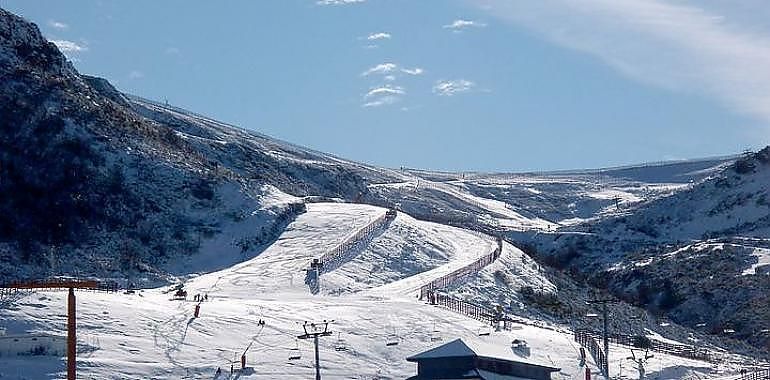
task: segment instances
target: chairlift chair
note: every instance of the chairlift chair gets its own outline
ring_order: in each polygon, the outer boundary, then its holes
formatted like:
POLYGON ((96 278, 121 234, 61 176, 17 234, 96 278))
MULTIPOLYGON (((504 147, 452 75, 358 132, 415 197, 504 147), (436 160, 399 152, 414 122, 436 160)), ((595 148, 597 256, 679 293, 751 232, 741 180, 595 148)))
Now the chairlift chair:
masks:
POLYGON ((386 346, 395 346, 399 344, 399 337, 396 333, 395 329, 394 327, 393 332, 393 333, 388 335, 387 338, 386 342, 386 346))
POLYGON ((289 354, 288 360, 291 361, 300 360, 301 358, 301 351, 300 351, 298 342, 297 340, 295 348, 291 348, 289 354))
POLYGON ((341 352, 342 351, 347 351, 348 348, 347 347, 344 340, 341 338, 341 334, 339 332, 338 334, 338 338, 334 346, 335 351, 341 352))
POLYGON ((433 342, 442 341, 443 339, 441 335, 439 334, 441 333, 440 330, 438 330, 435 323, 434 324, 434 325, 432 333, 430 335, 430 341, 433 342))

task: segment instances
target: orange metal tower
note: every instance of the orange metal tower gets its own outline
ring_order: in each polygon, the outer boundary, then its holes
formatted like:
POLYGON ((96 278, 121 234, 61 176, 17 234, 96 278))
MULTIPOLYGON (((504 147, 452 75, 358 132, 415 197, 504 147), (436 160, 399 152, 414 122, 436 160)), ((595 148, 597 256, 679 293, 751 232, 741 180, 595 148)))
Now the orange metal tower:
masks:
POLYGON ((1 288, 20 289, 46 289, 61 290, 68 289, 68 301, 67 344, 67 380, 76 380, 76 301, 74 289, 99 290, 115 291, 117 287, 113 286, 108 287, 98 281, 88 280, 66 279, 55 279, 53 280, 34 280, 22 282, 17 282, 0 286, 1 288))

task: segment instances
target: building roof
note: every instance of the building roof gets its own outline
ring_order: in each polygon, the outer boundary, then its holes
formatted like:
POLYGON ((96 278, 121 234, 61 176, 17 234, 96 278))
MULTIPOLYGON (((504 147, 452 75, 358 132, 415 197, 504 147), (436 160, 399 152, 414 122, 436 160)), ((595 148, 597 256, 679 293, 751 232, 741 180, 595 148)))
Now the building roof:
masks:
MULTIPOLYGON (((509 375, 497 374, 489 371, 474 369, 464 374, 459 378, 442 378, 438 380, 532 380, 525 378, 509 375)), ((420 380, 425 379, 418 376, 413 376, 406 380, 420 380)))
POLYGON ((476 357, 508 361, 548 369, 555 372, 561 369, 550 366, 525 360, 516 355, 510 347, 488 344, 481 342, 467 340, 459 338, 445 344, 407 358, 406 361, 416 362, 426 360, 443 358, 476 357))

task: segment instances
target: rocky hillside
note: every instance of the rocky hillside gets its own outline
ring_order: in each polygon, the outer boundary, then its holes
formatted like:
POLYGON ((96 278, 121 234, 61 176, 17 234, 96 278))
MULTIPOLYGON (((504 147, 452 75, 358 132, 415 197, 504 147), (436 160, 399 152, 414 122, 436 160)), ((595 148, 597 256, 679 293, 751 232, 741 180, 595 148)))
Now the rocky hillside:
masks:
POLYGON ((534 237, 516 236, 522 241, 527 240, 543 262, 566 270, 596 286, 608 289, 618 296, 680 323, 716 334, 734 336, 764 347, 770 347, 770 277, 768 270, 770 266, 770 205, 768 198, 770 179, 770 147, 742 158, 724 170, 673 195, 641 203, 618 215, 583 224, 580 233, 559 231, 534 237))
POLYGON ((289 203, 297 202, 277 188, 297 194, 303 191, 329 196, 356 196, 362 188, 359 178, 339 166, 312 165, 313 157, 301 150, 268 146, 266 138, 218 125, 202 125, 188 115, 155 112, 150 103, 129 100, 103 79, 80 75, 52 43, 45 40, 36 26, 0 8, 0 195, 0 281, 35 276, 77 274, 122 277, 128 272, 154 279, 175 271, 175 263, 200 252, 202 243, 239 224, 252 227, 239 232, 228 244, 237 245, 244 254, 255 254, 270 237, 270 225, 283 220, 289 203))

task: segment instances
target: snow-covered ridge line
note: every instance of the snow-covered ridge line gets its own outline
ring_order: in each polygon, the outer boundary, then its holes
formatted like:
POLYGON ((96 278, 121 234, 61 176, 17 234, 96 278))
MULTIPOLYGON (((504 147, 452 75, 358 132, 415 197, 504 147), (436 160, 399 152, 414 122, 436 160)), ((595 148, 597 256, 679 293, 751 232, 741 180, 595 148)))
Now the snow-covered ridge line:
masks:
POLYGON ((409 168, 404 167, 402 170, 413 174, 417 176, 449 176, 457 178, 472 179, 502 176, 530 175, 545 176, 578 175, 593 175, 620 170, 646 168, 662 167, 671 165, 714 162, 723 162, 732 161, 745 156, 742 152, 735 154, 730 154, 688 159, 650 161, 641 163, 584 169, 561 169, 541 171, 499 172, 467 171, 455 172, 449 171, 409 168))
POLYGON ((648 168, 663 167, 671 165, 699 163, 733 161, 743 156, 743 154, 731 154, 725 155, 690 159, 654 161, 634 164, 622 165, 591 169, 569 169, 548 171, 536 172, 527 172, 519 174, 560 175, 595 175, 596 173, 603 174, 614 171, 632 169, 648 168))
MULTIPOLYGON (((179 107, 152 100, 131 94, 125 94, 129 100, 137 106, 182 116, 207 125, 212 126, 226 133, 236 133, 245 138, 256 138, 268 141, 273 144, 326 159, 334 163, 343 164, 350 167, 355 167, 364 170, 377 170, 372 166, 359 163, 336 156, 333 154, 319 151, 308 147, 302 146, 258 132, 256 130, 216 120, 210 117, 179 107)), ((285 159, 289 156, 280 156, 285 159)))

